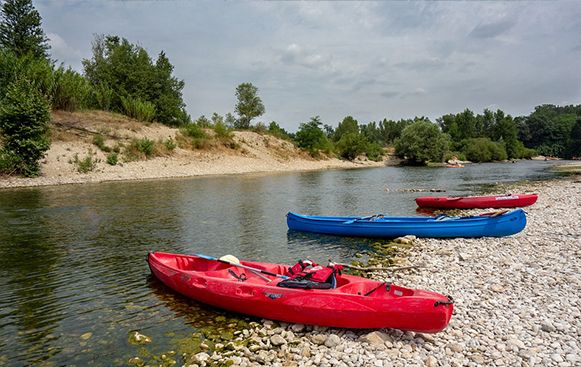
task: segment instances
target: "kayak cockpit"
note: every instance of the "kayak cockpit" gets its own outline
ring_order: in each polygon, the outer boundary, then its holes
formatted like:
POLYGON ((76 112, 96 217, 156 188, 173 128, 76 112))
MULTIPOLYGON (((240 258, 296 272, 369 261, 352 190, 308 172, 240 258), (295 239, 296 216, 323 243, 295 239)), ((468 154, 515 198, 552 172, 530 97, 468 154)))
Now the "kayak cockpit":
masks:
MULTIPOLYGON (((206 273, 238 268, 236 266, 221 262, 206 259, 199 257, 184 255, 177 255, 160 253, 156 253, 156 259, 163 264, 169 267, 182 271, 190 271, 206 273)), ((241 261, 240 264, 267 271, 278 274, 285 275, 287 271, 286 267, 282 265, 241 261)))
MULTIPOLYGON (((241 268, 233 265, 194 256, 157 253, 156 258, 158 261, 169 267, 180 271, 200 273, 206 278, 220 279, 235 282, 243 282, 261 285, 276 286, 279 280, 273 276, 265 276, 256 271, 241 268)), ((414 290, 387 283, 367 280, 363 281, 359 278, 348 275, 341 275, 336 278, 336 284, 332 291, 348 295, 362 296, 373 298, 385 298, 413 296, 414 290)), ((290 275, 286 266, 278 264, 274 264, 242 261, 241 264, 247 266, 257 269, 281 275, 290 275)))

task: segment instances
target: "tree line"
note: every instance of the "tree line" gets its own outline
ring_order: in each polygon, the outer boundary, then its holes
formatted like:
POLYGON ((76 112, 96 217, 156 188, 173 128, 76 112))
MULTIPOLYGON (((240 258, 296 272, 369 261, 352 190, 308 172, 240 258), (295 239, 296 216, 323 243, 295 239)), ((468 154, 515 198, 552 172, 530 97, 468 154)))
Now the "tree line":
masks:
POLYGON ((452 156, 477 162, 531 157, 534 153, 568 158, 581 155, 581 106, 538 105, 531 114, 514 118, 500 110, 476 114, 468 109, 456 114, 446 114, 433 122, 425 117, 397 120, 384 119, 363 124, 348 115, 334 127, 324 123, 318 115, 301 123, 296 133, 287 132, 276 122, 251 124, 253 120, 266 112, 257 88, 251 83, 241 83, 235 90, 237 102, 233 113, 222 116, 214 112, 210 118, 201 116, 193 121, 186 111, 182 93, 185 83, 173 75, 174 67, 163 50, 153 59, 143 47, 115 35, 97 35, 92 43, 92 58, 82 60, 83 74, 50 59, 50 46, 42 28, 42 18, 30 0, 6 0, 2 3, 0 23, 0 173, 13 173, 31 176, 39 175, 39 162, 50 145, 49 123, 51 110, 68 110, 97 109, 121 113, 145 122, 154 121, 183 129, 185 134, 199 138, 204 136, 203 129, 213 128, 218 136, 229 137, 232 129, 251 129, 291 141, 314 156, 323 154, 351 160, 362 154, 373 160, 381 159, 386 147, 394 147, 396 154, 411 163, 440 162, 452 156))

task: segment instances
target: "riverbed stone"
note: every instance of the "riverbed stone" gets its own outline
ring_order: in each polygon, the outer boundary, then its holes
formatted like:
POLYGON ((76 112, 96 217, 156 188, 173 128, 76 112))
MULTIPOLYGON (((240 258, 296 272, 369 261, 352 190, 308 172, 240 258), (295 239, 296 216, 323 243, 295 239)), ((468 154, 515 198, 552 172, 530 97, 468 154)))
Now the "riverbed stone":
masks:
POLYGON ((361 337, 361 340, 366 342, 373 346, 383 346, 385 342, 386 341, 390 340, 390 338, 387 334, 380 331, 373 331, 361 337))
POLYGON ((283 344, 286 344, 287 342, 281 335, 277 334, 274 334, 270 339, 271 343, 275 346, 279 346, 283 344))
POLYGON ((332 334, 328 336, 324 344, 326 346, 330 348, 331 348, 335 347, 341 343, 341 338, 338 336, 334 334, 332 334))
POLYGON ((541 324, 541 330, 547 332, 552 332, 556 331, 556 329, 554 325, 549 321, 548 320, 544 320, 541 324))
POLYGON ((449 345, 448 343, 448 348, 450 348, 450 350, 456 353, 459 353, 463 351, 463 346, 457 343, 450 343, 449 345))
POLYGON ((146 344, 151 343, 152 339, 148 336, 140 333, 138 331, 134 331, 129 334, 128 340, 130 344, 135 345, 142 345, 146 344))
POLYGON ((292 324, 291 327, 290 327, 293 332, 299 333, 304 331, 305 329, 305 325, 301 324, 292 324))
POLYGON ((424 363, 425 367, 435 367, 439 366, 438 360, 432 355, 430 355, 425 359, 424 363))
POLYGON ((208 361, 210 359, 210 355, 209 354, 204 352, 199 352, 201 353, 197 353, 194 357, 194 361, 198 363, 204 363, 208 361))
POLYGON ((322 345, 326 342, 327 338, 327 335, 321 334, 314 334, 311 339, 313 343, 318 345, 322 345))

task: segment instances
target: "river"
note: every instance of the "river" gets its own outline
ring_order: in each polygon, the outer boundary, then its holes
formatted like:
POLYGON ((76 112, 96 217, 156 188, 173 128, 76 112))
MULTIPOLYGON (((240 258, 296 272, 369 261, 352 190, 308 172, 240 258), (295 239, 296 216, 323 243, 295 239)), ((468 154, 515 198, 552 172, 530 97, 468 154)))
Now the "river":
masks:
POLYGON ((517 163, 475 164, 459 169, 417 167, 398 167, 294 173, 106 183, 0 190, 0 365, 15 366, 35 365, 46 366, 126 365, 130 357, 138 356, 147 361, 156 361, 162 353, 176 354, 173 358, 180 362, 182 353, 191 352, 199 346, 191 344, 191 334, 210 326, 222 333, 249 319, 208 308, 174 294, 151 277, 145 261, 146 252, 154 250, 184 253, 203 253, 217 257, 229 253, 243 259, 290 263, 307 257, 324 263, 330 258, 337 261, 350 261, 356 253, 370 249, 371 240, 287 233, 285 214, 290 210, 302 213, 326 215, 367 215, 381 213, 393 215, 417 215, 414 197, 422 195, 467 195, 479 192, 488 185, 505 182, 545 179, 556 175, 547 169, 555 162, 522 161, 517 163), (128 343, 128 335, 135 330, 151 337, 153 341, 144 347, 128 343), (417 189, 446 189, 445 193, 408 192, 417 189))

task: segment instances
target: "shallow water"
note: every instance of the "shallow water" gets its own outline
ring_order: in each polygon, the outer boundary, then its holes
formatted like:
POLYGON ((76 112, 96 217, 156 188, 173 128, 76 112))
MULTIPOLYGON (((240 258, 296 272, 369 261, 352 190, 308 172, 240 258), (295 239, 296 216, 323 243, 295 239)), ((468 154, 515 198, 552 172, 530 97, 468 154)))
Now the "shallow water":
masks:
POLYGON ((180 362, 180 353, 191 352, 191 333, 211 327, 223 333, 245 318, 205 307, 174 294, 149 276, 145 255, 151 250, 185 253, 201 253, 218 256, 229 253, 243 259, 290 263, 302 258, 325 262, 330 258, 337 261, 350 261, 357 252, 369 250, 374 241, 287 232, 285 214, 290 210, 302 213, 326 215, 366 215, 380 213, 392 215, 416 215, 415 197, 422 195, 467 195, 480 191, 484 186, 496 183, 549 178, 555 175, 546 169, 554 163, 526 161, 517 163, 468 165, 462 169, 413 167, 403 168, 392 167, 368 169, 261 175, 108 183, 0 190, 0 366, 45 365, 49 366, 126 365, 129 358, 139 355, 145 360, 172 350, 177 352, 176 359, 180 362), (146 347, 128 344, 128 334, 136 329, 154 339, 146 347), (437 188, 446 189, 445 193, 402 192, 402 189, 437 188))

